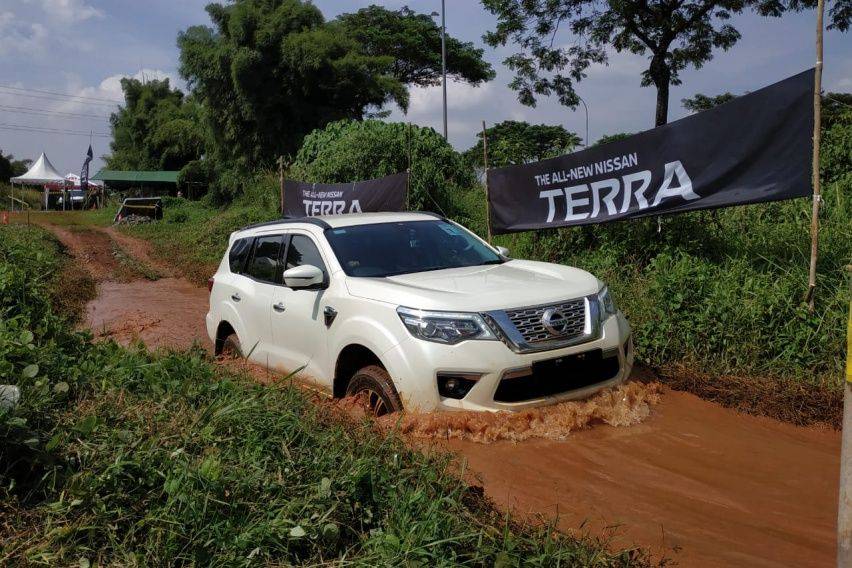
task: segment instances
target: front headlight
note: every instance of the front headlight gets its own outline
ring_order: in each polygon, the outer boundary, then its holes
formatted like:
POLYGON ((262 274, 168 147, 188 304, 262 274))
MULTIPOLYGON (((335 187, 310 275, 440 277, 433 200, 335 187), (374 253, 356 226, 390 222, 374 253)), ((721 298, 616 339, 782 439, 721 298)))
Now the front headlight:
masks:
POLYGON ((616 306, 609 291, 607 286, 603 286, 598 293, 598 300, 601 310, 602 319, 616 314, 617 310, 616 306))
POLYGON ((466 340, 493 340, 497 339, 493 332, 480 315, 475 313, 455 312, 427 311, 403 307, 398 307, 397 312, 404 325, 413 336, 423 340, 453 345, 466 340))

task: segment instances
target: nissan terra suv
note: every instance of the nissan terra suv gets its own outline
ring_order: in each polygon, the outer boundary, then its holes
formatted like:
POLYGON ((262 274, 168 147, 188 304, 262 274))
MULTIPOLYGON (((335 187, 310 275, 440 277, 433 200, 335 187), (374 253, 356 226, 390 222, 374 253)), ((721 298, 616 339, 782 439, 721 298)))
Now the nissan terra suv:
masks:
POLYGON ((603 283, 587 272, 569 266, 509 258, 506 248, 491 246, 460 225, 434 214, 408 212, 336 215, 274 221, 244 228, 231 234, 227 252, 210 283, 210 309, 205 322, 217 354, 227 350, 276 371, 293 372, 336 397, 360 395, 376 415, 402 410, 518 410, 586 396, 627 379, 633 364, 631 329, 603 283))

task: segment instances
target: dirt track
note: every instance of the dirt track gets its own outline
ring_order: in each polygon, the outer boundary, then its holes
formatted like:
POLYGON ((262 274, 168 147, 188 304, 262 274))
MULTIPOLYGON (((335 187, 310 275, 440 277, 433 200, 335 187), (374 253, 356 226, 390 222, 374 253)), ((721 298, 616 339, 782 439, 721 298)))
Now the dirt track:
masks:
MULTIPOLYGON (((612 534, 616 546, 640 545, 685 566, 833 566, 840 438, 836 431, 794 427, 777 421, 740 414, 681 392, 665 391, 646 421, 627 427, 598 426, 571 434, 565 441, 535 440, 481 444, 456 440, 440 443, 462 453, 494 502, 525 515, 558 515, 560 528, 566 531, 590 531, 592 535, 612 534)), ((207 290, 170 275, 168 264, 150 259, 148 244, 110 230, 50 227, 98 281, 98 298, 87 305, 87 324, 99 335, 113 337, 125 343, 138 338, 153 346, 184 347, 197 340, 208 346, 203 320, 207 307, 207 290), (150 280, 152 272, 165 277, 150 280)))

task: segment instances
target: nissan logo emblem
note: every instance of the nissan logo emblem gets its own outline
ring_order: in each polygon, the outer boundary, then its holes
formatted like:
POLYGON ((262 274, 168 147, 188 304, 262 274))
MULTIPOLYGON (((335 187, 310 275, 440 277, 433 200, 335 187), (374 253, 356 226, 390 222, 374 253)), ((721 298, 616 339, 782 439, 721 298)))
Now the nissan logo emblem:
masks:
POLYGON ((541 321, 547 332, 554 336, 559 336, 564 334, 568 328, 569 322, 563 313, 554 308, 549 308, 544 311, 541 321))

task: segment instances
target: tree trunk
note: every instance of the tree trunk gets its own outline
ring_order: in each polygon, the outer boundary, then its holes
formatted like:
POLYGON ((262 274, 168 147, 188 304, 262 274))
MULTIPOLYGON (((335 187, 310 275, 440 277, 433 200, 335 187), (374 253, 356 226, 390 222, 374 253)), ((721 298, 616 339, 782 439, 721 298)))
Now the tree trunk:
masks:
POLYGON ((665 53, 659 55, 655 54, 652 59, 650 64, 649 73, 654 84, 657 90, 657 94, 655 120, 655 127, 663 125, 667 123, 669 96, 669 92, 671 77, 671 72, 665 61, 665 53))

